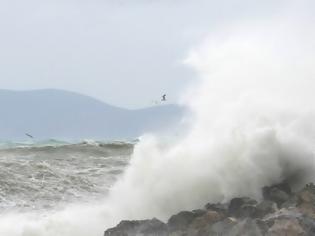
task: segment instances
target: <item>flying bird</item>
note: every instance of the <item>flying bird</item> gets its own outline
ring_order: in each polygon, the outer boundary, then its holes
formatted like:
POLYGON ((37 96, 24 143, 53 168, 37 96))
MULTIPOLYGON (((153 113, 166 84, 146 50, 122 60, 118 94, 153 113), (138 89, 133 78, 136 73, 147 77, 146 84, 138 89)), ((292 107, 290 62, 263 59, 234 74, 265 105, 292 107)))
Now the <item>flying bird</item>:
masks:
POLYGON ((166 95, 165 93, 162 97, 161 101, 166 101, 166 95))
POLYGON ((31 135, 27 133, 25 133, 26 137, 27 135, 28 137, 33 139, 34 137, 31 135))

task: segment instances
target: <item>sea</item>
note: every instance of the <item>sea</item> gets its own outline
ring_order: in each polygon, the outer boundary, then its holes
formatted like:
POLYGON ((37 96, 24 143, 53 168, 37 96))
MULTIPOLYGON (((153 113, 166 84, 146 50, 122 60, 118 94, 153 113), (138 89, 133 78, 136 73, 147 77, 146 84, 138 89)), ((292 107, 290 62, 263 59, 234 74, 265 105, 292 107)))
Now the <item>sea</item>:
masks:
POLYGON ((0 215, 5 213, 16 212, 28 212, 53 211, 63 207, 70 203, 85 203, 92 202, 104 197, 112 185, 123 172, 129 162, 136 141, 124 142, 119 141, 107 142, 88 140, 77 142, 67 142, 59 140, 46 140, 42 141, 12 142, 0 142, 0 215))

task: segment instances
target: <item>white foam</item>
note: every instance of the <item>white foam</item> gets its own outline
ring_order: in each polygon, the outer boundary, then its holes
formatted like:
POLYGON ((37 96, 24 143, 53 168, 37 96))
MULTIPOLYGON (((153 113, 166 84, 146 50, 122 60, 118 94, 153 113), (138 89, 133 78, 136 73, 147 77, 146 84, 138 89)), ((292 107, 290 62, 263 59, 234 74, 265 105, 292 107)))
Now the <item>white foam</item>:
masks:
POLYGON ((304 11, 304 19, 285 15, 278 19, 267 20, 223 29, 210 35, 202 45, 192 50, 186 62, 197 70, 201 76, 199 82, 185 94, 183 100, 194 113, 190 132, 174 140, 145 135, 137 146, 129 167, 121 180, 116 183, 104 201, 96 206, 73 206, 39 220, 23 215, 0 216, 0 235, 13 236, 69 236, 102 235, 102 231, 122 219, 147 218, 155 216, 165 220, 171 214, 180 210, 201 207, 207 202, 226 201, 235 196, 245 195, 259 198, 261 187, 288 179, 296 184, 313 180, 315 127, 313 122, 315 113, 314 108, 315 70, 313 66, 315 51, 315 43, 314 29, 304 11))

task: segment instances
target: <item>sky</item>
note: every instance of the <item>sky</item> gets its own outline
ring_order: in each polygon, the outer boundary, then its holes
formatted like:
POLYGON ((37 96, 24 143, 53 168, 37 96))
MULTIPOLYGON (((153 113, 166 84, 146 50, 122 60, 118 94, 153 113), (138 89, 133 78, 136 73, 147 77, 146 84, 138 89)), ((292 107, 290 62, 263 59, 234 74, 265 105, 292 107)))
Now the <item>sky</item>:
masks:
POLYGON ((254 21, 259 18, 273 16, 282 11, 288 1, 280 0, 266 0, 262 1, 238 0, 128 0, 0 0, 0 89, 24 90, 50 88, 69 90, 92 96, 110 104, 130 108, 138 108, 153 105, 153 101, 159 100, 161 95, 166 93, 170 103, 176 103, 182 91, 197 78, 195 72, 183 63, 191 48, 198 44, 210 33, 225 25, 238 21, 254 21))

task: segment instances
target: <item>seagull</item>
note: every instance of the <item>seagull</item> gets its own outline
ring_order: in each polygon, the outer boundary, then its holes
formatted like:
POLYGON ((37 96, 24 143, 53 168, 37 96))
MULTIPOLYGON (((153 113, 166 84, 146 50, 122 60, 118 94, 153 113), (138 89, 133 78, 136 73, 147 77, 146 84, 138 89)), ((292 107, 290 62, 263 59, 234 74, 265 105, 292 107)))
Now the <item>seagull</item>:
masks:
POLYGON ((165 93, 162 97, 161 101, 166 101, 166 95, 165 93))
POLYGON ((27 133, 25 133, 26 137, 27 135, 28 137, 33 139, 34 137, 31 135, 27 133))

